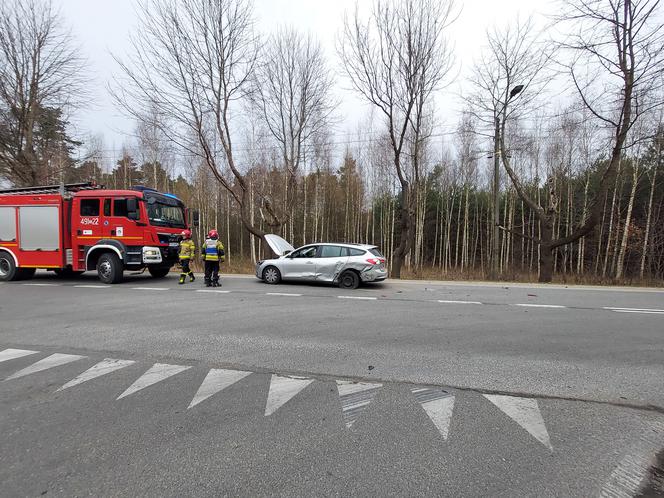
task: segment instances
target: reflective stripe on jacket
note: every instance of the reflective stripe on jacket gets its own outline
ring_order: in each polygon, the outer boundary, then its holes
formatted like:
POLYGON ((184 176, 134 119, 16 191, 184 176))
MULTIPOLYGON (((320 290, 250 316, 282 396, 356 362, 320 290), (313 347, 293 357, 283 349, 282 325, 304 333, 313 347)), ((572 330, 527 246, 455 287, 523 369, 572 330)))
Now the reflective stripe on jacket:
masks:
POLYGON ((220 241, 213 239, 207 238, 202 247, 203 259, 206 261, 224 261, 224 246, 220 241))
POLYGON ((179 258, 180 260, 189 259, 193 258, 195 253, 196 249, 195 243, 190 239, 186 240, 182 240, 180 243, 179 258))

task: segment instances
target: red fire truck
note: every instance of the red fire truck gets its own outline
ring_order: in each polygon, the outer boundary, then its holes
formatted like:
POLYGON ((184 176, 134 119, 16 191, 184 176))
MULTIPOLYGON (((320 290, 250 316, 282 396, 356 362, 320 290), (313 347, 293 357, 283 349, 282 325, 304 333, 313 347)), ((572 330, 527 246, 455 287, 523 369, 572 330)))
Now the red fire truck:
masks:
POLYGON ((197 212, 189 212, 178 198, 171 194, 161 193, 145 187, 136 187, 132 190, 108 190, 91 183, 0 190, 0 281, 30 279, 37 269, 50 269, 63 277, 96 270, 101 281, 109 284, 121 282, 125 270, 137 271, 147 269, 154 278, 165 277, 176 261, 181 231, 189 227, 191 214, 193 224, 197 224, 197 212))

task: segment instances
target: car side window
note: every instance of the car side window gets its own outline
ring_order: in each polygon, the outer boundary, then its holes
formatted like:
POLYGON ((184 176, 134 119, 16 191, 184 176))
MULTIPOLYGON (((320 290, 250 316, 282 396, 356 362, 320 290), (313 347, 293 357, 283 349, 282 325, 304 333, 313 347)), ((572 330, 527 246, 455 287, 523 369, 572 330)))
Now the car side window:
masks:
POLYGON ((301 249, 297 251, 292 254, 292 258, 311 258, 315 257, 316 252, 317 248, 316 246, 311 246, 313 247, 309 247, 301 249))
POLYGON ((330 258, 346 256, 346 248, 339 246, 324 245, 321 249, 319 258, 330 258))
POLYGON ((350 248, 349 249, 350 256, 363 256, 365 253, 365 251, 360 249, 350 248))

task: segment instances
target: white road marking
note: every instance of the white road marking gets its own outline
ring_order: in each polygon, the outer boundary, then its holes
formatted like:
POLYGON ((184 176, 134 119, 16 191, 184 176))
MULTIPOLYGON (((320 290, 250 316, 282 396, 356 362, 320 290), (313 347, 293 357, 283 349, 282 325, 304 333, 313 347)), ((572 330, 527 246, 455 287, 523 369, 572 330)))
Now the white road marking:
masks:
POLYGON ((410 390, 434 424, 444 439, 448 439, 449 429, 452 418, 455 397, 439 388, 414 388, 410 390))
POLYGON ((486 394, 483 396, 487 399, 527 431, 545 446, 551 450, 553 450, 547 430, 536 399, 499 395, 490 395, 486 394))
POLYGON ((82 285, 74 285, 74 287, 78 288, 97 289, 110 289, 111 287, 112 286, 106 285, 94 285, 90 284, 88 285, 84 285, 80 284, 82 285))
POLYGON ((107 358, 96 364, 67 383, 58 389, 56 392, 78 385, 89 380, 108 374, 112 372, 131 365, 136 362, 131 360, 125 360, 107 358))
POLYGON ((6 379, 4 380, 9 380, 18 378, 41 371, 70 363, 85 358, 85 356, 67 354, 55 353, 15 373, 6 379))
POLYGON ((170 289, 169 288, 149 287, 134 287, 133 290, 150 291, 167 291, 170 289))
POLYGON ((516 304, 513 304, 513 306, 525 307, 540 308, 551 308, 560 309, 565 308, 567 307, 562 305, 542 304, 520 303, 516 304))
POLYGON ((38 351, 15 349, 10 348, 3 350, 0 354, 0 363, 6 361, 38 353, 38 351))
POLYGON ((168 364, 156 363, 138 379, 117 398, 118 400, 159 382, 191 368, 190 366, 172 365, 168 364))
POLYGON ((265 294, 267 295, 276 296, 295 297, 301 297, 302 295, 303 294, 289 293, 269 292, 265 294))
POLYGON ((367 407, 370 404, 378 390, 383 385, 378 383, 370 383, 346 381, 341 381, 337 380, 336 382, 342 410, 342 415, 346 425, 349 430, 359 416, 367 407))
POLYGON ((444 304, 468 304, 481 305, 482 303, 478 301, 472 301, 452 300, 439 300, 436 302, 444 304))
POLYGON ((641 436, 612 472, 608 480, 600 491, 600 498, 631 498, 639 492, 642 482, 654 462, 654 456, 661 446, 661 442, 664 437, 664 423, 655 423, 641 436))
POLYGON ((240 380, 251 374, 251 372, 217 369, 211 369, 208 373, 188 407, 189 409, 240 380))
POLYGON ((24 283, 21 285, 30 286, 42 286, 46 287, 55 286, 59 286, 62 284, 48 283, 24 283))
POLYGON ((313 382, 313 379, 298 377, 285 377, 273 374, 271 378, 270 386, 266 405, 265 416, 269 416, 277 410, 310 384, 313 382))
POLYGON ((649 314, 664 315, 664 311, 661 312, 657 311, 646 311, 626 310, 613 310, 614 312, 619 313, 630 313, 645 314, 649 314))
POLYGON ((619 312, 647 312, 660 313, 664 313, 664 309, 660 309, 638 308, 634 308, 614 307, 604 307, 603 309, 619 312))
POLYGON ((338 298, 343 299, 347 299, 366 300, 377 300, 377 297, 359 296, 337 296, 338 298))
POLYGON ((232 292, 227 290, 206 289, 199 289, 195 291, 197 292, 206 293, 215 293, 226 294, 232 292))

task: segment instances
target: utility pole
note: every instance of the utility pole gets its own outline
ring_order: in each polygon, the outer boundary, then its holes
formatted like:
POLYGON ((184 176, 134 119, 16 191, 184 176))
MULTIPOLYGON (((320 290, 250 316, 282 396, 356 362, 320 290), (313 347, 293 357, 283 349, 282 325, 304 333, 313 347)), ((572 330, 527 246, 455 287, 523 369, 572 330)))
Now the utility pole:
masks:
POLYGON ((491 259, 491 266, 490 279, 497 279, 499 274, 500 234, 499 230, 500 218, 500 152, 500 119, 497 115, 495 118, 494 143, 494 152, 493 156, 494 162, 493 193, 493 241, 491 259))

